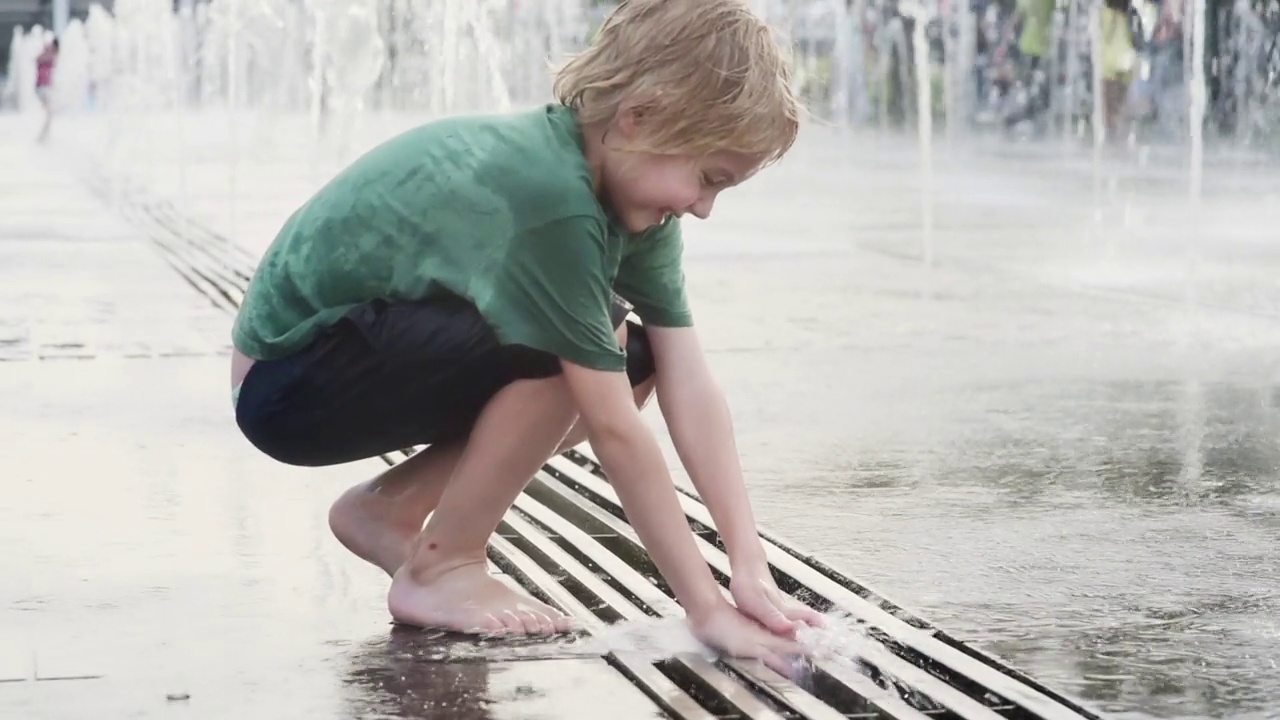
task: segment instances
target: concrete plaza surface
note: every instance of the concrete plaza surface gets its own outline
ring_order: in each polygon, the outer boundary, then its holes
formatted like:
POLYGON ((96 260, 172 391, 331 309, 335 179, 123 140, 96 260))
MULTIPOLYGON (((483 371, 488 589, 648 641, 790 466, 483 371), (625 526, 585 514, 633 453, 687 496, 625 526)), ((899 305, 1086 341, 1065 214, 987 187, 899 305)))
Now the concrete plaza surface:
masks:
MULTIPOLYGON (((1136 717, 1264 716, 1280 697, 1277 530, 1280 414, 1275 386, 1280 333, 1280 202, 1274 170, 1222 160, 1210 164, 1199 199, 1177 162, 1065 156, 1050 148, 939 148, 926 186, 908 143, 896 138, 848 138, 810 127, 790 159, 723 197, 711 221, 688 223, 688 276, 703 340, 731 399, 745 466, 762 523, 957 633, 1105 710, 1136 717)), ((346 142, 316 142, 301 119, 146 116, 62 123, 50 149, 26 146, 16 119, 5 119, 3 191, 0 197, 1 266, 0 379, 8 393, 1 415, 11 463, 0 517, 2 634, 22 638, 15 651, 0 650, 0 674, 27 682, 0 687, 0 708, 56 707, 73 718, 86 701, 69 687, 30 678, 102 676, 94 703, 215 717, 263 698, 298 697, 288 713, 340 714, 361 707, 393 716, 425 695, 391 688, 407 651, 386 633, 382 576, 345 556, 323 527, 326 505, 339 490, 379 468, 376 463, 317 471, 285 468, 252 453, 232 424, 224 369, 229 317, 187 286, 112 205, 131 192, 157 196, 256 255, 284 218, 345 160, 411 121, 371 118, 346 142), (271 652, 244 654, 246 640, 271 652)), ((517 665, 495 665, 481 699, 521 691, 517 665)), ((554 660, 591 678, 564 687, 592 690, 598 663, 554 660)), ((599 708, 590 695, 561 700, 553 687, 548 708, 599 708)), ((423 685, 471 682, 444 662, 423 685)), ((609 702, 610 711, 656 712, 639 694, 636 703, 609 702)))

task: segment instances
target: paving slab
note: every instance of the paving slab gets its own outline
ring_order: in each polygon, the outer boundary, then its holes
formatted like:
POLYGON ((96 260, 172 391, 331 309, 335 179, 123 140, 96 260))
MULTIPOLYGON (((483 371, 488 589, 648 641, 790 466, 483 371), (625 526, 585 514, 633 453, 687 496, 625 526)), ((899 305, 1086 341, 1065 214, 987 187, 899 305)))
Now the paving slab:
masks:
POLYGON ((188 292, 180 276, 167 270, 144 236, 101 203, 77 177, 58 164, 51 154, 18 144, 0 143, 0 167, 6 168, 0 183, 0 286, 6 308, 0 314, 0 360, 71 359, 225 354, 229 349, 228 318, 205 299, 188 292))

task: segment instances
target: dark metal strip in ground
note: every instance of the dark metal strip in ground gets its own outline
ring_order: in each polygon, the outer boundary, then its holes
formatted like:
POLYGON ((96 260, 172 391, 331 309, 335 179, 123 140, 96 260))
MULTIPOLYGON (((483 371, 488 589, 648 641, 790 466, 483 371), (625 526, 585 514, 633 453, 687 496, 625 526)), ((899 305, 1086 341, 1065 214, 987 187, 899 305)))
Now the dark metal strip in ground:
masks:
POLYGON ((229 239, 195 222, 178 212, 167 201, 152 199, 145 204, 146 211, 156 223, 170 231, 174 236, 211 260, 222 264, 230 274, 227 279, 236 284, 246 283, 251 279, 256 261, 248 250, 234 243, 229 239))
MULTIPOLYGON (((1072 699, 1065 696, 1002 660, 956 638, 878 590, 874 590, 842 573, 812 554, 802 551, 797 544, 765 528, 757 528, 762 539, 873 605, 890 614, 912 627, 924 630, 940 641, 1072 710, 1082 718, 1101 720, 1099 716, 1072 699)), ((607 482, 603 469, 587 444, 566 452, 564 456, 607 482)), ((677 491, 701 507, 701 500, 696 494, 677 485, 677 491)), ((717 532, 713 529, 704 532, 717 547, 722 547, 717 532)), ((695 522, 693 527, 704 527, 695 522)), ((812 592, 808 587, 802 592, 812 592)))
POLYGON ((234 286, 227 285, 217 273, 198 267, 177 245, 165 229, 157 227, 147 219, 139 209, 133 206, 122 206, 121 213, 133 224, 142 230, 165 262, 179 274, 195 290, 209 299, 216 307, 234 313, 242 296, 234 286))
MULTIPOLYGON (((886 595, 852 579, 824 563, 812 554, 801 551, 796 544, 767 529, 757 528, 762 539, 769 542, 798 560, 813 567, 823 574, 832 578, 870 603, 890 612, 908 625, 929 631, 957 645, 962 645, 959 641, 952 639, 926 619, 909 610, 886 595)), ((564 453, 565 458, 607 482, 607 478, 599 461, 595 456, 590 446, 585 443, 564 453)), ((696 494, 677 485, 675 490, 700 505, 702 501, 696 494)), ((1008 670, 997 659, 982 655, 983 661, 1003 671, 1008 670)), ((713 528, 704 532, 718 544, 718 534, 713 528)), ((968 652, 977 656, 982 654, 967 648, 968 652)), ((705 527, 700 523, 694 522, 695 527, 705 527)))
MULTIPOLYGON (((608 609, 622 619, 638 619, 647 617, 646 613, 623 599, 586 568, 579 564, 547 537, 526 522, 509 514, 504 521, 518 537, 521 543, 527 545, 550 565, 563 572, 595 600, 597 609, 608 609)), ((658 677, 662 678, 660 685, 676 692, 676 698, 689 698, 678 717, 716 717, 700 705, 682 688, 657 669, 652 661, 627 653, 611 653, 625 665, 627 674, 653 681, 658 677)), ((574 603, 566 603, 560 607, 586 625, 593 633, 601 630, 607 625, 599 616, 574 599, 574 603)), ((546 590, 545 584, 537 584, 537 588, 546 590)), ((555 592, 552 588, 548 594, 555 592)))
MULTIPOLYGON (((628 599, 600 578, 548 535, 515 513, 509 513, 505 521, 509 527, 566 572, 602 602, 628 620, 639 620, 651 617, 649 613, 628 599)), ((682 655, 676 660, 688 669, 694 679, 716 694, 722 703, 732 706, 735 711, 752 720, 782 720, 782 716, 755 696, 746 688, 733 682, 718 670, 697 659, 682 655)), ((601 559, 613 566, 628 567, 618 559, 614 557, 601 559)))
MULTIPOLYGON (((552 537, 516 514, 508 514, 507 522, 509 526, 534 546, 612 610, 617 611, 625 620, 642 620, 652 616, 606 583, 556 542, 552 537)), ((692 675, 720 696, 722 701, 734 706, 736 711, 752 719, 769 720, 781 720, 781 716, 750 694, 740 685, 723 683, 723 675, 690 657, 682 656, 677 660, 690 669, 692 675)), ((612 565, 626 565, 613 559, 606 559, 612 565)))
MULTIPOLYGON (((606 659, 672 716, 686 720, 717 720, 705 710, 690 696, 643 658, 637 659, 625 653, 611 653, 606 659)), ((596 633, 605 627, 605 623, 600 620, 543 568, 501 535, 494 535, 489 545, 512 571, 521 575, 528 584, 541 591, 552 604, 582 622, 590 632, 596 633)))
MULTIPOLYGON (((987 720, 1002 720, 999 716, 991 714, 991 709, 976 702, 894 655, 868 637, 868 642, 876 651, 874 655, 866 655, 859 660, 873 667, 884 677, 905 682, 908 687, 898 689, 907 691, 922 707, 920 712, 936 712, 945 707, 968 712, 963 717, 987 720)), ((567 517, 564 510, 565 503, 589 516, 590 520, 609 528, 616 537, 627 542, 634 553, 643 553, 643 545, 632 527, 551 476, 541 473, 530 490, 549 509, 554 509, 575 527, 581 524, 583 519, 567 517)), ((869 687, 873 698, 898 699, 885 689, 875 685, 865 676, 834 663, 819 663, 818 668, 835 678, 857 678, 856 687, 843 683, 853 691, 865 696, 869 687)), ((720 576, 731 577, 729 560, 723 552, 699 537, 696 541, 705 560, 720 576)), ((562 531, 558 524, 553 530, 562 531)))
POLYGON ((208 273, 202 272, 191 264, 169 244, 153 236, 153 244, 160 255, 192 288, 209 299, 217 308, 233 313, 239 308, 240 297, 214 281, 208 273))
MULTIPOLYGON (((674 599, 654 584, 652 579, 633 565, 621 561, 617 548, 604 547, 600 535, 590 535, 573 520, 539 501, 528 492, 517 501, 516 508, 561 537, 573 548, 625 586, 628 591, 642 599, 647 605, 665 616, 679 617, 684 614, 674 599)), ((855 682, 856 687, 843 683, 870 705, 880 705, 885 702, 905 703, 884 689, 877 686, 867 678, 856 673, 845 673, 827 663, 821 663, 819 669, 833 678, 855 676, 865 682, 855 682)), ((643 548, 630 525, 617 521, 608 525, 618 539, 623 540, 637 557, 645 557, 643 548)), ((1003 720, 996 714, 983 714, 987 709, 977 705, 974 714, 963 716, 979 720, 1003 720)), ((941 684, 926 675, 929 682, 914 687, 930 696, 941 684)), ((554 478, 541 474, 536 482, 545 487, 557 482, 554 478)), ((885 667, 886 674, 899 677, 897 668, 885 667)), ((933 707, 911 709, 916 715, 933 707)), ((906 665, 886 651, 885 656, 906 665)), ((708 547, 704 541, 698 541, 702 548, 708 547)), ((962 695, 964 701, 973 702, 962 695)))
POLYGON ((181 237, 174 234, 170 229, 156 223, 144 208, 131 207, 129 214, 134 223, 148 228, 150 237, 159 250, 181 262, 183 266, 196 274, 206 283, 223 296, 233 309, 238 307, 242 300, 246 285, 239 278, 231 276, 222 265, 222 260, 210 257, 206 254, 194 252, 190 243, 182 242, 181 237))
POLYGON ((114 187, 102 175, 88 175, 85 180, 93 192, 109 204, 117 207, 128 220, 146 231, 149 238, 174 269, 202 293, 221 307, 228 301, 233 311, 239 306, 253 271, 253 263, 247 250, 180 215, 166 202, 149 197, 145 191, 132 186, 114 187), (213 240, 220 248, 216 252, 207 245, 194 239, 191 234, 199 234, 213 240))
MULTIPOLYGON (((757 665, 752 666, 753 672, 744 672, 744 664, 731 659, 722 661, 731 669, 739 673, 742 681, 750 684, 756 691, 773 698, 775 702, 792 708, 809 720, 845 720, 857 718, 870 720, 889 717, 898 720, 924 720, 925 716, 915 712, 908 706, 887 701, 881 709, 855 713, 843 713, 770 669, 757 665)), ((867 693, 858 691, 857 687, 849 686, 864 701, 867 693)), ((861 677, 862 681, 874 688, 873 684, 866 677, 861 677)))
POLYGON ((144 217, 146 222, 154 228, 156 241, 164 244, 174 253, 181 256, 193 267, 201 268, 209 280, 229 290, 234 289, 242 294, 248 282, 238 274, 229 263, 229 258, 218 257, 187 238, 171 223, 159 217, 146 204, 134 206, 135 211, 144 217))
MULTIPOLYGON (((871 626, 882 630, 894 641, 951 670, 954 674, 981 684, 993 694, 1045 720, 1079 720, 1083 714, 1024 685, 1008 675, 938 640, 928 631, 913 627, 834 581, 767 541, 764 547, 770 563, 805 587, 871 626)), ((621 505, 612 489, 605 481, 581 466, 566 458, 554 458, 547 464, 554 470, 567 476, 587 490, 598 500, 621 512, 621 505)), ((689 519, 709 527, 713 526, 709 513, 701 503, 682 494, 679 501, 689 519)))
MULTIPOLYGON (((931 674, 895 654, 891 648, 876 642, 869 635, 867 646, 863 648, 864 660, 887 678, 899 682, 899 690, 919 692, 931 701, 958 713, 963 717, 1000 720, 1002 716, 996 712, 995 707, 1015 708, 997 699, 989 704, 973 698, 987 694, 979 690, 973 697, 948 683, 949 678, 931 674)), ((640 543, 633 530, 603 510, 606 505, 621 514, 621 507, 611 489, 605 482, 566 462, 555 458, 549 465, 583 485, 580 491, 561 485, 560 496, 595 516, 599 522, 609 522, 624 537, 634 544, 640 543), (583 501, 573 499, 588 494, 594 497, 600 505, 594 510, 583 501)), ((731 569, 727 556, 711 543, 700 537, 697 542, 704 558, 713 569, 727 577, 731 569)), ((804 592, 841 606, 869 626, 884 630, 869 623, 865 614, 857 608, 844 607, 829 593, 788 573, 802 587, 804 592)), ((900 640, 882 632, 886 640, 899 645, 900 640)), ((558 481, 545 484, 553 490, 558 481)), ((682 504, 692 504, 688 498, 682 498, 682 504)), ((700 516, 693 514, 691 518, 698 522, 700 516)), ((867 604, 859 598, 861 606, 867 604)))

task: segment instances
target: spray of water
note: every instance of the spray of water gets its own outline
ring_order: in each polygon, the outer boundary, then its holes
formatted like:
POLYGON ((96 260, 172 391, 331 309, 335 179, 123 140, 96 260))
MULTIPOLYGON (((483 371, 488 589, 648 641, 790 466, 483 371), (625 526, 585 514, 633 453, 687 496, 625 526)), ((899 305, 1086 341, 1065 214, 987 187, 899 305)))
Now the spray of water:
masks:
POLYGON ((815 661, 840 664, 859 671, 864 671, 866 659, 885 651, 884 647, 868 635, 865 625, 846 612, 834 611, 823 616, 823 624, 819 627, 806 627, 797 632, 797 640, 815 661))
POLYGON ((654 662, 689 653, 700 655, 711 660, 716 656, 694 637, 687 624, 680 619, 661 618, 643 620, 617 623, 592 636, 585 638, 576 644, 577 651, 592 655, 604 655, 612 653, 625 653, 654 662))
MULTIPOLYGON (((683 620, 672 618, 654 619, 617 623, 592 636, 564 641, 558 644, 558 650, 586 655, 602 655, 612 653, 624 653, 657 662, 690 652, 713 660, 717 655, 694 637, 683 620)), ((837 611, 824 616, 820 627, 802 627, 795 637, 813 662, 835 663, 860 671, 864 670, 866 661, 889 652, 866 633, 865 625, 846 613, 837 611)))
MULTIPOLYGON (((612 624, 590 635, 584 634, 550 640, 521 639, 452 646, 447 661, 468 659, 492 662, 596 657, 617 654, 646 662, 657 662, 694 654, 711 662, 719 657, 716 653, 696 639, 682 618, 652 618, 612 624)), ((808 657, 796 658, 788 675, 792 681, 805 685, 815 666, 834 666, 868 676, 870 665, 881 669, 890 651, 868 634, 865 625, 847 613, 836 611, 824 615, 821 626, 800 628, 796 638, 808 657)))

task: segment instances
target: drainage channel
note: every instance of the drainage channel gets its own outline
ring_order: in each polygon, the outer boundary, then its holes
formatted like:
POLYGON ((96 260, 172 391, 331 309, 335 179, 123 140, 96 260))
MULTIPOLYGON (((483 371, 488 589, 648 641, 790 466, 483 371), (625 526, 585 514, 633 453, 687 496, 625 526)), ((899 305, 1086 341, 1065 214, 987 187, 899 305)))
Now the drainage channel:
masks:
MULTIPOLYGON (((1000 661, 953 638, 917 616, 770 533, 760 533, 779 588, 823 612, 837 610, 853 619, 867 635, 856 662, 817 662, 801 683, 792 682, 758 663, 726 659, 712 662, 691 653, 658 662, 622 651, 607 655, 606 660, 675 719, 706 720, 729 717, 757 720, 806 719, 983 720, 1101 720, 1097 714, 1000 661)), ((592 634, 619 620, 682 616, 681 611, 641 545, 601 467, 585 445, 550 460, 507 513, 488 550, 492 563, 533 594, 573 616, 592 634)), ((229 239, 192 221, 167 201, 153 197, 142 188, 91 176, 87 183, 147 235, 157 251, 189 285, 216 306, 233 314, 242 302, 256 258, 229 239)), ((718 580, 727 587, 731 567, 705 505, 682 489, 680 500, 700 551, 718 580)), ((414 454, 410 448, 381 457, 391 466, 414 454)))

